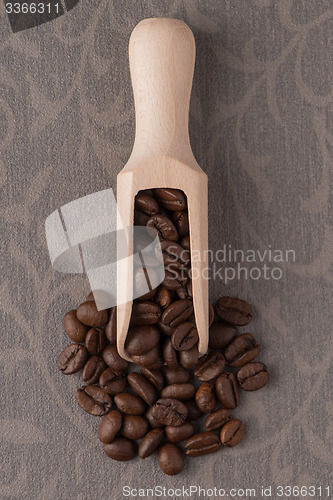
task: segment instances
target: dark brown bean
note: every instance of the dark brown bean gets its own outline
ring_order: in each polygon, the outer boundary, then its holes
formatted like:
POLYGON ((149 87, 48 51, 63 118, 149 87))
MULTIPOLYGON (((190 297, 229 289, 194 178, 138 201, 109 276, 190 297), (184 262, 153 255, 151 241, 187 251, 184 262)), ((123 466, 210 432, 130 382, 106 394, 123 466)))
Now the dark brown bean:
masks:
POLYGON ((185 460, 183 454, 179 448, 175 444, 167 443, 160 446, 158 450, 158 462, 161 469, 164 473, 171 476, 178 475, 184 468, 185 464, 185 460))
POLYGON ((214 384, 212 383, 206 382, 199 387, 196 393, 195 400, 197 406, 202 413, 210 413, 215 409, 217 401, 216 401, 214 384))
POLYGON ((198 334, 196 326, 192 323, 188 321, 179 324, 175 329, 172 335, 171 340, 172 345, 176 350, 180 351, 184 351, 192 349, 196 345, 198 341, 198 334))
POLYGON ((141 302, 133 303, 131 319, 131 325, 135 326, 136 325, 151 325, 156 323, 160 320, 161 314, 161 310, 158 304, 152 302, 146 301, 141 302))
POLYGON ((208 431, 212 431, 217 429, 221 427, 227 422, 232 419, 231 412, 227 409, 222 408, 224 409, 220 409, 216 410, 210 414, 209 414, 205 420, 205 429, 208 431))
POLYGON ((159 253, 162 249, 162 253, 164 265, 168 270, 177 269, 183 269, 189 264, 190 260, 190 256, 189 252, 180 245, 174 241, 166 240, 162 240, 160 243, 160 248, 156 247, 155 253, 159 259, 160 253, 159 253))
POLYGON ((229 297, 221 297, 217 302, 216 307, 216 311, 220 318, 225 321, 234 325, 240 326, 244 326, 250 323, 253 317, 253 311, 251 306, 245 301, 237 298, 229 297))
POLYGON ((192 284, 192 280, 189 279, 185 285, 176 289, 176 294, 178 295, 179 299, 188 299, 192 300, 193 299, 192 284))
POLYGON ((221 447, 221 443, 218 436, 212 432, 202 432, 191 437, 184 443, 185 451, 186 455, 190 457, 197 457, 217 452, 221 447))
POLYGON ((66 375, 70 375, 75 373, 79 371, 84 365, 88 357, 88 353, 85 347, 79 344, 70 344, 61 352, 59 356, 57 361, 57 365, 60 371, 66 375))
POLYGON ((228 346, 225 351, 225 357, 229 365, 233 367, 239 367, 244 365, 253 360, 259 354, 260 350, 260 346, 256 339, 251 334, 247 333, 248 334, 243 334, 235 338, 228 346))
POLYGON ((140 211, 150 216, 154 215, 158 213, 159 213, 159 206, 157 202, 153 197, 146 193, 140 193, 136 194, 135 201, 135 209, 140 211))
POLYGON ((137 226, 146 226, 147 221, 149 220, 150 216, 138 210, 134 210, 134 224, 137 226))
POLYGON ((199 409, 194 399, 190 400, 185 402, 188 410, 188 414, 187 419, 189 421, 193 421, 197 420, 203 416, 203 414, 199 409))
POLYGON ((172 212, 172 214, 171 218, 178 232, 179 238, 186 236, 189 230, 189 226, 188 215, 186 211, 180 210, 181 211, 176 211, 172 212))
POLYGON ((225 359, 222 353, 215 351, 211 351, 201 358, 200 358, 198 363, 194 370, 194 374, 199 380, 203 382, 207 382, 212 380, 220 375, 223 371, 225 367, 225 359))
POLYGON ((179 366, 177 352, 173 347, 170 339, 168 339, 164 342, 163 351, 163 357, 165 362, 169 367, 176 368, 179 366))
POLYGON ((117 434, 120 430, 122 425, 122 414, 117 410, 111 410, 108 414, 104 416, 98 430, 98 436, 101 442, 105 444, 111 443, 117 434))
POLYGON ((171 305, 165 309, 161 317, 161 321, 166 325, 172 328, 176 327, 187 320, 191 316, 193 312, 193 304, 192 300, 186 299, 181 299, 174 302, 171 305))
POLYGON ((190 380, 190 372, 182 367, 174 368, 168 366, 164 366, 163 371, 164 377, 168 385, 188 383, 190 380))
POLYGON ((177 443, 185 440, 192 436, 194 433, 194 425, 190 422, 186 422, 182 425, 177 427, 171 426, 166 426, 164 430, 167 438, 171 443, 177 443))
POLYGON ((154 429, 163 427, 163 425, 161 422, 157 421, 153 415, 153 407, 149 407, 145 414, 146 417, 151 427, 154 429))
POLYGON ((132 440, 136 440, 141 439, 147 434, 149 426, 148 422, 146 418, 142 416, 124 414, 123 421, 121 431, 122 436, 132 440))
POLYGON ((152 415, 156 420, 164 425, 180 426, 185 422, 188 412, 187 408, 185 404, 175 399, 170 399, 160 398, 155 404, 152 408, 152 415))
POLYGON ((257 390, 265 386, 269 379, 269 373, 267 369, 266 365, 260 362, 253 362, 247 364, 240 368, 237 374, 237 379, 239 384, 241 388, 247 391, 252 391, 257 390))
POLYGON ((179 357, 181 365, 186 369, 192 369, 197 365, 199 357, 199 354, 197 345, 196 345, 189 350, 179 352, 179 357))
POLYGON ((111 408, 112 404, 112 400, 109 394, 104 391, 98 387, 92 385, 88 385, 81 388, 77 390, 76 397, 77 401, 81 408, 91 415, 102 416, 108 413, 111 408))
POLYGON ((120 371, 115 371, 110 367, 105 370, 101 373, 99 380, 99 386, 106 392, 114 395, 119 393, 124 392, 127 386, 127 378, 125 373, 120 371))
POLYGON ((160 338, 160 334, 158 329, 154 326, 150 325, 142 325, 130 328, 126 340, 126 348, 130 355, 141 355, 146 353, 156 347, 159 342, 160 338))
POLYGON ((216 382, 216 394, 218 399, 223 406, 229 409, 234 409, 239 406, 240 400, 239 391, 237 381, 235 375, 231 372, 227 372, 220 375, 216 382))
POLYGON ((161 398, 171 398, 176 399, 180 401, 184 401, 192 399, 195 395, 196 391, 194 385, 187 383, 183 383, 185 384, 179 383, 181 384, 175 384, 169 385, 163 388, 161 392, 161 398))
POLYGON ((172 290, 176 290, 180 287, 184 287, 186 285, 188 281, 188 277, 186 272, 186 268, 185 270, 183 269, 179 270, 175 269, 170 270, 166 269, 165 271, 165 275, 164 279, 162 283, 164 287, 172 291, 172 290))
POLYGON ((161 371, 157 369, 152 369, 144 367, 141 367, 141 372, 144 377, 156 388, 160 391, 164 386, 165 384, 163 375, 161 371))
POLYGON ((155 429, 151 431, 142 439, 142 440, 139 446, 138 454, 140 458, 144 459, 151 455, 153 453, 160 443, 163 437, 164 433, 162 429, 155 429))
POLYGON ((118 409, 122 412, 131 415, 140 415, 144 413, 146 409, 146 404, 142 399, 135 395, 128 393, 121 393, 114 396, 114 401, 118 409))
POLYGON ((188 250, 190 250, 190 236, 183 236, 185 237, 181 238, 180 243, 182 247, 188 250))
POLYGON ((117 437, 109 444, 104 444, 104 450, 107 455, 114 460, 119 461, 128 461, 134 458, 137 454, 137 446, 135 441, 122 437, 117 437))
POLYGON ((104 350, 102 354, 102 356, 106 364, 115 371, 118 372, 124 371, 128 368, 129 364, 129 362, 122 358, 118 353, 116 345, 108 345, 104 350))
POLYGON ((78 343, 83 342, 90 327, 88 327, 78 320, 76 310, 70 310, 64 317, 64 325, 66 333, 73 342, 78 343))
POLYGON ((186 209, 187 203, 185 193, 177 189, 165 188, 158 188, 154 190, 154 195, 155 195, 160 206, 168 210, 173 211, 177 211, 186 209))
POLYGON ((224 322, 220 321, 215 323, 210 327, 209 332, 209 346, 214 349, 223 349, 229 345, 237 336, 237 329, 231 325, 224 322))
POLYGON ((178 233, 176 228, 172 222, 169 218, 161 214, 157 214, 149 218, 146 224, 147 227, 151 227, 155 229, 158 233, 161 239, 164 239, 172 241, 178 241, 178 233))
POLYGON ((165 309, 171 304, 172 300, 172 293, 171 291, 166 289, 163 285, 161 285, 157 288, 154 300, 159 305, 161 309, 165 309))
POLYGON ((82 380, 88 385, 92 385, 98 382, 99 378, 102 373, 107 367, 107 366, 103 359, 99 356, 91 356, 83 367, 82 376, 82 380))
POLYGON ((238 419, 232 419, 223 426, 221 430, 220 436, 221 442, 224 446, 231 447, 238 445, 243 438, 245 433, 245 428, 243 423, 238 419))
POLYGON ((117 342, 117 311, 116 306, 115 306, 110 309, 109 320, 105 328, 105 333, 107 338, 111 344, 116 344, 117 342))
POLYGON ((158 398, 157 392, 152 384, 141 374, 132 372, 128 376, 128 381, 130 385, 135 392, 139 396, 150 406, 154 405, 154 404, 158 398))
POLYGON ((108 343, 104 330, 100 328, 91 328, 88 332, 85 339, 85 345, 88 351, 92 355, 96 355, 101 354, 104 349, 108 343))
POLYGON ((105 325, 108 321, 108 311, 104 310, 98 311, 95 301, 88 301, 80 304, 77 310, 77 317, 81 323, 91 327, 100 327, 105 325))
POLYGON ((158 345, 146 353, 139 355, 132 355, 132 358, 133 362, 141 366, 144 366, 150 368, 158 368, 163 365, 163 361, 159 359, 160 351, 160 350, 158 345))
POLYGON ((170 327, 164 324, 160 321, 156 324, 156 325, 162 333, 170 337, 172 337, 171 336, 173 332, 173 328, 170 327))

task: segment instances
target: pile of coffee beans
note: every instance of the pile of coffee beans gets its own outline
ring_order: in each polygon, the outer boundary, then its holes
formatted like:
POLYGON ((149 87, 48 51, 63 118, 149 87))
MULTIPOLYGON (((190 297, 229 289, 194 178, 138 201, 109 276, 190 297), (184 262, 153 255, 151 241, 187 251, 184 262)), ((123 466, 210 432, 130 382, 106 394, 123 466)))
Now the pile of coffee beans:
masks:
POLYGON ((237 298, 221 297, 214 307, 210 304, 209 351, 199 358, 198 337, 193 311, 189 246, 189 232, 186 197, 182 191, 167 188, 142 191, 135 198, 135 224, 153 227, 159 232, 165 268, 165 279, 159 287, 134 301, 130 325, 125 346, 135 363, 129 363, 118 354, 116 343, 116 307, 98 312, 92 293, 76 310, 69 311, 64 318, 65 331, 73 342, 63 350, 58 359, 59 370, 68 375, 82 371, 82 379, 85 385, 77 391, 77 401, 81 408, 92 415, 103 417, 97 435, 103 444, 105 453, 114 460, 127 461, 137 456, 145 459, 156 450, 159 465, 163 472, 169 475, 179 474, 185 466, 185 456, 194 457, 217 452, 221 447, 234 447, 242 440, 245 430, 244 424, 230 413, 240 405, 241 390, 253 391, 265 386, 269 378, 267 367, 256 359, 261 349, 252 333, 239 333, 237 327, 247 326, 254 315, 249 303, 237 298))

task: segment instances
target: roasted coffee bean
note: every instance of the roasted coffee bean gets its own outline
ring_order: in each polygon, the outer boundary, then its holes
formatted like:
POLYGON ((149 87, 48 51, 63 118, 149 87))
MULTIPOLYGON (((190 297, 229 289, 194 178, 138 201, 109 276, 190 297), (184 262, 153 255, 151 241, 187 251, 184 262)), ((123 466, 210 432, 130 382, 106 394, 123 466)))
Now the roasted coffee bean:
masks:
POLYGON ((170 337, 171 337, 172 334, 174 329, 162 323, 162 321, 159 321, 156 325, 162 333, 170 337))
POLYGON ((64 317, 64 324, 65 330, 70 339, 74 342, 79 343, 84 341, 89 328, 81 322, 77 318, 76 310, 70 310, 64 317))
POLYGON ((257 390, 265 386, 269 379, 269 373, 267 369, 266 365, 260 362, 253 362, 247 364, 240 368, 237 374, 237 379, 239 384, 241 388, 247 391, 252 391, 257 390))
POLYGON ((142 302, 133 303, 131 319, 131 325, 150 325, 154 324, 158 322, 161 316, 161 310, 158 304, 152 302, 144 301, 142 302))
POLYGON ((75 373, 79 371, 84 365, 88 357, 88 353, 85 347, 81 345, 77 344, 70 344, 63 350, 59 356, 57 361, 57 365, 60 371, 66 375, 70 375, 75 373))
POLYGON ((173 328, 177 327, 181 323, 185 321, 190 317, 193 312, 193 304, 192 300, 186 299, 181 299, 174 302, 168 307, 164 311, 161 317, 161 320, 164 324, 173 328))
POLYGON ((182 237, 187 235, 189 230, 189 226, 188 215, 186 211, 180 210, 181 211, 176 211, 172 212, 171 218, 178 232, 179 238, 183 238, 182 237))
MULTIPOLYGON (((139 302, 146 301, 150 301, 154 298, 156 291, 156 289, 154 289, 148 292, 143 295, 141 295, 135 299, 134 298, 134 303, 139 302)), ((151 274, 150 274, 153 269, 148 266, 149 267, 145 268, 149 276, 149 278, 151 278, 151 274)), ((142 271, 142 267, 140 270, 140 268, 137 270, 142 271)))
POLYGON ((91 291, 86 298, 85 301, 90 301, 95 300, 94 297, 94 293, 91 291))
POLYGON ((146 405, 144 401, 139 397, 135 395, 128 393, 119 393, 114 397, 114 401, 118 409, 124 413, 131 415, 140 415, 144 413, 146 409, 146 405))
POLYGON ((101 327, 105 325, 108 321, 108 311, 104 310, 98 311, 95 301, 88 301, 80 304, 77 310, 77 318, 85 325, 92 327, 101 327))
POLYGON ((194 370, 194 374, 199 380, 203 382, 207 382, 212 380, 220 375, 223 371, 225 367, 225 359, 222 353, 215 351, 211 351, 211 352, 200 358, 198 363, 194 370))
POLYGON ((170 443, 165 443, 159 447, 158 452, 158 462, 161 469, 165 474, 172 476, 179 474, 183 470, 185 465, 185 461, 184 456, 180 449, 174 444, 170 443))
POLYGON ((101 374, 107 367, 107 366, 103 359, 99 356, 91 356, 85 364, 83 368, 82 375, 82 380, 88 385, 92 385, 98 382, 101 374))
POLYGON ((187 419, 189 421, 193 421, 197 420, 203 416, 203 414, 199 409, 196 404, 195 399, 191 399, 191 400, 185 402, 186 406, 188 410, 188 414, 187 419))
POLYGON ((239 391, 237 381, 235 375, 231 372, 227 372, 220 375, 216 382, 216 394, 218 399, 222 405, 226 408, 230 409, 234 409, 239 406, 240 400, 239 391))
POLYGON ((129 332, 128 332, 125 345, 128 352, 132 355, 141 355, 146 353, 154 348, 158 345, 160 338, 160 334, 158 328, 154 326, 150 325, 142 325, 130 328, 129 332))
POLYGON ((245 428, 243 423, 238 419, 232 419, 223 426, 221 430, 220 436, 221 442, 223 446, 232 447, 238 445, 243 438, 245 433, 245 428))
POLYGON ((161 422, 157 421, 153 415, 153 407, 149 407, 145 414, 145 416, 147 419, 151 427, 154 429, 163 427, 163 425, 161 422))
POLYGON ((172 345, 176 350, 181 351, 190 350, 195 346, 198 341, 198 334, 196 326, 192 322, 186 321, 177 326, 174 331, 172 335, 171 340, 172 345))
POLYGON ((209 327, 211 326, 214 320, 215 314, 214 308, 213 307, 211 303, 209 303, 209 327))
POLYGON ((155 429, 151 431, 142 439, 142 440, 139 446, 138 454, 140 458, 144 459, 151 455, 155 450, 158 446, 163 438, 164 434, 163 430, 161 429, 155 429))
POLYGON ((101 442, 105 444, 111 443, 117 434, 121 430, 123 415, 117 410, 111 410, 108 414, 104 416, 99 428, 98 432, 98 436, 101 442))
POLYGON ((199 387, 196 393, 195 400, 197 406, 202 413, 210 413, 215 409, 217 401, 216 401, 214 384, 212 383, 206 382, 199 387))
POLYGON ((216 311, 220 318, 225 321, 234 325, 240 326, 244 326, 250 323, 253 317, 253 311, 251 306, 245 301, 237 298, 229 297, 221 297, 217 302, 216 307, 216 311))
POLYGON ((247 333, 239 336, 234 339, 225 350, 225 357, 229 365, 233 367, 239 367, 244 365, 251 361, 257 357, 260 351, 260 347, 258 343, 255 338, 251 334, 247 333))
POLYGON ((182 247, 190 251, 190 235, 189 237, 188 235, 181 238, 180 243, 182 247))
POLYGON ((172 269, 171 271, 166 269, 165 271, 165 275, 164 279, 162 283, 164 287, 170 290, 176 290, 180 287, 184 287, 187 284, 188 280, 188 276, 186 270, 187 269, 182 269, 178 270, 176 269, 172 269))
POLYGON ((189 252, 180 245, 174 241, 166 240, 162 240, 160 244, 160 248, 156 247, 157 256, 159 257, 160 253, 159 253, 161 249, 162 251, 164 265, 168 270, 177 269, 181 269, 185 267, 190 263, 190 257, 189 252))
POLYGON ((163 364, 163 360, 159 359, 160 357, 160 351, 159 346, 157 346, 145 353, 140 355, 132 355, 132 359, 134 363, 139 364, 137 365, 142 366, 150 368, 158 368, 162 366, 163 364))
POLYGON ((197 345, 195 345, 195 346, 188 350, 179 352, 179 357, 181 365, 186 369, 192 369, 197 365, 199 357, 199 354, 197 345))
POLYGON ((115 306, 110 309, 109 320, 105 328, 105 333, 107 338, 111 344, 116 344, 117 342, 117 311, 116 306, 115 306))
POLYGON ((185 440, 192 436, 194 433, 194 425, 190 422, 186 422, 182 425, 177 427, 171 426, 166 426, 164 430, 167 438, 169 442, 173 443, 177 443, 185 440))
POLYGON ((164 344, 163 349, 163 358, 165 362, 169 367, 176 368, 179 366, 177 351, 173 347, 170 339, 167 339, 164 344))
POLYGON ((155 419, 164 425, 180 426, 185 422, 188 412, 187 408, 185 404, 175 399, 165 398, 160 398, 155 404, 152 408, 152 414, 155 419))
POLYGON ((155 229, 158 233, 160 238, 165 240, 176 241, 178 240, 178 233, 176 228, 172 222, 169 218, 160 214, 156 214, 158 215, 151 216, 148 220, 146 224, 147 227, 151 227, 155 229))
POLYGON ((169 385, 163 388, 161 392, 161 398, 171 398, 176 399, 180 401, 185 401, 191 399, 195 396, 195 392, 196 392, 195 388, 192 384, 186 383, 182 383, 176 384, 169 385))
POLYGON ((103 351, 102 356, 106 364, 115 371, 118 372, 124 371, 128 368, 129 364, 129 362, 122 358, 118 353, 116 345, 108 345, 103 351))
POLYGON ((168 366, 164 366, 163 369, 164 378, 168 385, 188 383, 190 380, 190 372, 181 367, 175 368, 170 367, 168 366))
POLYGON ((154 194, 156 197, 160 206, 168 210, 173 211, 185 210, 187 206, 187 202, 185 194, 181 190, 168 188, 158 188, 154 190, 154 194))
POLYGON ((154 404, 158 398, 157 392, 152 384, 142 375, 138 373, 130 373, 127 378, 130 385, 135 392, 139 396, 150 406, 154 404))
POLYGON ((184 446, 186 455, 190 457, 197 457, 217 452, 221 447, 221 443, 218 436, 212 432, 202 432, 191 437, 185 442, 184 446))
POLYGON ((220 321, 215 323, 210 327, 209 332, 209 346, 213 349, 223 349, 229 345, 237 336, 237 329, 231 325, 224 322, 220 321))
POLYGON ((104 349, 108 343, 104 330, 100 328, 91 328, 88 332, 85 339, 85 345, 88 351, 92 355, 96 355, 101 354, 104 349))
POLYGON ((156 388, 160 391, 164 386, 165 384, 163 375, 161 371, 157 369, 152 369, 144 367, 141 367, 141 372, 144 377, 156 388))
POLYGON ((179 299, 188 299, 192 300, 193 299, 192 286, 192 280, 189 279, 186 284, 185 286, 180 287, 176 289, 176 294, 178 295, 179 299))
POLYGON ((99 386, 106 392, 113 395, 124 392, 127 386, 127 378, 125 373, 120 371, 114 371, 111 367, 105 369, 101 374, 99 378, 99 386))
POLYGON ((112 400, 109 394, 108 394, 100 388, 92 385, 87 385, 77 390, 76 397, 77 401, 81 408, 91 415, 102 416, 108 413, 111 408, 112 404, 112 400))
POLYGON ((172 301, 172 293, 171 291, 166 289, 163 285, 161 285, 157 288, 154 300, 159 305, 162 310, 166 309, 171 303, 172 301))
POLYGON ((134 458, 137 454, 137 446, 135 441, 122 437, 117 437, 109 444, 104 444, 104 450, 107 455, 114 460, 119 461, 128 461, 134 458))
POLYGON ((142 416, 124 414, 123 421, 121 431, 121 435, 129 439, 136 440, 141 439, 147 434, 149 426, 148 422, 146 418, 142 416))
POLYGON ((147 221, 149 220, 150 216, 138 210, 134 210, 134 222, 135 226, 146 226, 147 221))
POLYGON ((216 410, 210 414, 209 414, 205 420, 205 429, 208 431, 212 431, 222 427, 225 423, 232 419, 232 418, 231 414, 229 410, 222 408, 224 409, 220 409, 216 410))
POLYGON ((157 202, 153 197, 146 193, 140 193, 136 194, 135 201, 135 209, 140 211, 150 216, 154 215, 158 213, 159 213, 159 206, 157 202))

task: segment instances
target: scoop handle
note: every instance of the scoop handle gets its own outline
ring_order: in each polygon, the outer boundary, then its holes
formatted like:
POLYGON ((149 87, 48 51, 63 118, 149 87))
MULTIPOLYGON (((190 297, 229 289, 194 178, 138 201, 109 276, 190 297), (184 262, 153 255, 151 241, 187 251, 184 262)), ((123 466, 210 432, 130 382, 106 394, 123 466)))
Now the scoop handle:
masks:
POLYGON ((188 129, 189 104, 193 77, 195 58, 195 43, 193 34, 189 27, 181 20, 170 18, 152 18, 141 21, 132 32, 129 43, 129 58, 136 113, 136 133, 133 151, 151 156, 166 155, 182 159, 193 157, 190 145, 188 129))

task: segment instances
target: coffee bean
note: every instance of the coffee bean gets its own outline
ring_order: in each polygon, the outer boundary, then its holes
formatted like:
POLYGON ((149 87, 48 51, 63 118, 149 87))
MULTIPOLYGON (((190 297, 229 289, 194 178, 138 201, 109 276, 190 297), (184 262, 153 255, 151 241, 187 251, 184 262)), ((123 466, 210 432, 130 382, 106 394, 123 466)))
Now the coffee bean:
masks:
POLYGON ((80 304, 77 310, 77 318, 85 325, 92 327, 100 327, 105 325, 108 321, 108 311, 104 310, 98 311, 95 301, 88 301, 80 304))
POLYGON ((269 373, 267 369, 266 365, 260 362, 253 362, 247 364, 240 368, 237 374, 237 379, 239 384, 241 388, 247 391, 252 391, 257 390, 265 386, 269 379, 269 373))
POLYGON ((227 422, 232 419, 232 418, 231 414, 229 410, 222 408, 224 409, 220 409, 216 410, 210 414, 209 414, 205 420, 205 424, 204 424, 207 431, 212 431, 217 429, 221 427, 227 422))
POLYGON ((196 393, 195 400, 197 406, 202 413, 210 413, 215 409, 217 401, 216 401, 214 384, 212 383, 206 382, 199 387, 196 393))
POLYGON ((181 299, 174 302, 168 307, 164 311, 161 318, 162 323, 172 328, 176 327, 185 321, 190 317, 193 312, 193 304, 192 300, 186 299, 181 299))
POLYGON ((145 414, 145 416, 147 419, 151 427, 154 429, 163 427, 163 425, 161 422, 157 421, 153 415, 153 407, 149 407, 145 414))
POLYGON ((188 281, 188 277, 186 272, 186 268, 185 270, 183 269, 179 270, 175 269, 170 270, 166 269, 165 272, 165 276, 162 283, 164 287, 172 291, 172 290, 176 290, 180 287, 184 287, 187 283, 188 281))
POLYGON ((120 371, 115 371, 109 367, 104 370, 101 374, 99 378, 99 386, 106 392, 113 395, 124 392, 127 386, 127 378, 125 373, 120 371))
POLYGON ((88 351, 92 355, 96 355, 101 354, 108 343, 104 330, 100 328, 91 328, 88 332, 85 339, 85 345, 88 351))
POLYGON ((77 344, 70 344, 63 350, 59 356, 57 361, 57 365, 60 371, 66 375, 70 375, 75 373, 79 371, 84 365, 88 357, 88 353, 85 347, 81 345, 77 344))
POLYGON ((234 339, 225 350, 225 357, 229 365, 233 367, 239 367, 244 365, 251 361, 257 357, 260 351, 260 347, 258 343, 254 337, 250 334, 242 334, 234 339))
POLYGON ((135 392, 139 396, 150 406, 154 404, 158 398, 157 392, 152 384, 142 375, 138 373, 130 373, 127 378, 130 385, 135 392))
POLYGON ((81 322, 77 318, 76 310, 70 310, 64 317, 64 324, 65 330, 70 339, 74 342, 79 343, 84 341, 89 328, 81 322))
POLYGON ((187 415, 188 411, 186 406, 181 402, 175 399, 166 399, 162 398, 157 401, 153 407, 152 414, 156 420, 164 425, 180 426, 185 422, 187 415))
POLYGON ((222 353, 216 351, 212 351, 201 358, 200 358, 198 363, 194 370, 194 374, 199 380, 203 382, 207 382, 212 380, 220 375, 223 371, 225 367, 225 359, 222 353))
POLYGON ((160 243, 160 248, 156 246, 155 252, 157 252, 158 261, 160 261, 160 250, 162 250, 162 253, 164 265, 170 272, 173 269, 183 269, 188 265, 190 261, 190 257, 189 252, 180 245, 174 241, 166 240, 162 240, 160 243))
POLYGON ((117 342, 117 311, 116 306, 115 306, 110 309, 110 311, 109 320, 105 328, 105 333, 107 338, 111 344, 116 344, 117 342))
POLYGON ((180 244, 181 246, 186 249, 190 251, 190 236, 187 235, 182 238, 181 237, 180 244))
POLYGON ((243 438, 245 433, 245 428, 243 423, 238 419, 232 419, 223 426, 221 430, 220 436, 221 442, 223 446, 232 447, 238 445, 243 438))
POLYGON ((176 289, 176 294, 178 295, 179 299, 188 299, 192 300, 193 299, 192 284, 192 280, 189 279, 185 285, 176 289))
POLYGON ((229 345, 233 341, 237 335, 237 329, 231 325, 227 323, 221 321, 215 323, 210 327, 209 332, 209 346, 214 349, 223 349, 229 345))
POLYGON ((163 375, 161 371, 157 369, 152 369, 144 367, 141 367, 141 372, 144 377, 156 388, 160 391, 164 386, 164 379, 163 375))
POLYGON ((214 308, 213 307, 211 303, 209 303, 209 327, 211 326, 214 320, 215 314, 214 308))
POLYGON ((226 408, 230 409, 234 409, 239 406, 240 400, 239 391, 237 381, 235 375, 231 372, 227 372, 220 375, 216 382, 216 394, 218 399, 222 405, 226 408))
POLYGON ((104 450, 107 455, 114 460, 119 461, 128 461, 134 458, 137 454, 137 446, 135 441, 122 437, 117 437, 109 444, 104 444, 104 450))
POLYGON ((130 355, 142 355, 146 353, 154 348, 158 345, 160 339, 160 335, 159 331, 155 326, 149 325, 142 325, 130 328, 126 340, 126 348, 130 355))
POLYGON ((117 434, 120 430, 122 425, 122 414, 117 410, 113 410, 103 417, 103 418, 98 431, 98 436, 101 442, 105 444, 111 443, 117 434))
POLYGON ((170 338, 164 341, 163 352, 163 358, 165 362, 169 367, 176 368, 179 366, 177 351, 173 348, 170 338))
POLYGON ((108 345, 103 351, 102 356, 106 364, 115 371, 118 372, 124 371, 128 368, 129 364, 129 362, 123 359, 118 353, 116 345, 108 345))
POLYGON ((167 438, 169 442, 173 443, 177 443, 185 440, 192 436, 194 433, 194 425, 190 422, 186 422, 182 425, 177 427, 171 426, 166 426, 164 430, 167 438))
POLYGON ((182 238, 182 237, 187 235, 189 230, 189 226, 188 215, 186 211, 181 210, 172 212, 171 218, 178 232, 179 237, 182 238))
POLYGON ((195 396, 195 387, 191 384, 187 383, 181 384, 175 384, 169 385, 163 388, 161 392, 161 398, 169 398, 176 399, 181 401, 185 401, 191 399, 195 396))
POLYGON ((173 211, 185 210, 187 206, 187 202, 185 194, 181 190, 168 188, 156 188, 154 191, 154 195, 155 195, 160 206, 168 210, 173 211))
POLYGON ((134 210, 134 222, 135 226, 146 226, 147 221, 149 220, 150 216, 138 210, 134 210))
POLYGON ((188 383, 190 380, 190 372, 181 367, 176 368, 168 367, 170 366, 165 366, 164 365, 163 370, 164 377, 168 385, 188 383))
POLYGON ((250 305, 245 301, 237 298, 229 297, 221 297, 217 302, 216 307, 216 311, 220 318, 225 321, 234 325, 240 326, 244 326, 250 323, 253 317, 253 311, 250 305))
POLYGON ((171 476, 177 475, 184 470, 185 462, 183 454, 179 448, 175 444, 167 443, 160 446, 158 450, 158 462, 161 469, 164 473, 171 476))
POLYGON ((196 326, 192 323, 188 321, 179 324, 175 329, 172 335, 171 340, 172 345, 176 350, 181 351, 186 351, 191 349, 195 346, 198 341, 198 334, 196 326))
POLYGON ((133 303, 131 319, 131 325, 150 325, 154 324, 158 322, 161 316, 161 311, 160 307, 156 303, 144 301, 142 302, 133 303))
POLYGON ((77 390, 76 397, 78 403, 83 410, 92 415, 102 416, 108 413, 111 408, 112 404, 112 400, 109 394, 104 391, 98 387, 91 385, 87 385, 77 390))
POLYGON ((155 450, 158 446, 163 438, 164 434, 163 430, 161 429, 155 429, 151 431, 142 439, 142 440, 139 446, 138 454, 140 458, 144 459, 151 455, 155 450))
POLYGON ((154 301, 159 305, 161 309, 165 309, 171 304, 172 300, 172 293, 171 291, 166 289, 163 285, 161 285, 157 288, 154 301))
POLYGON ((122 412, 131 415, 140 415, 144 413, 146 409, 146 404, 142 399, 135 395, 128 393, 119 393, 114 397, 114 401, 118 409, 122 412))
POLYGON ((136 440, 141 439, 147 434, 149 426, 147 419, 145 417, 136 415, 128 415, 124 414, 123 421, 121 431, 122 436, 132 440, 136 440))
POLYGON ((179 357, 181 365, 186 369, 192 369, 197 365, 199 357, 199 354, 197 345, 195 345, 195 346, 188 350, 182 351, 179 352, 179 357))
POLYGON ((199 409, 196 404, 195 399, 191 399, 191 400, 185 402, 186 406, 188 410, 187 420, 189 421, 193 421, 197 420, 203 416, 203 414, 199 409))
POLYGON ((190 457, 197 457, 217 452, 221 447, 221 443, 218 436, 212 432, 202 432, 191 437, 185 442, 184 446, 186 455, 190 457))
POLYGON ((134 363, 138 364, 140 366, 144 366, 150 368, 158 368, 163 365, 163 360, 159 359, 160 351, 159 346, 157 346, 145 353, 140 355, 132 355, 132 359, 134 363))
POLYGON ((159 213, 159 206, 157 202, 153 197, 148 194, 144 193, 138 193, 135 198, 135 209, 140 211, 150 216, 154 215, 158 213, 159 213))
POLYGON ((157 214, 158 215, 151 216, 148 220, 146 224, 147 227, 151 227, 155 229, 159 235, 160 238, 172 241, 178 241, 178 233, 176 228, 172 222, 169 218, 163 215, 157 214))
POLYGON ((99 378, 102 373, 107 367, 107 366, 103 359, 99 356, 91 356, 83 367, 82 376, 82 380, 88 385, 92 385, 98 382, 99 378))
POLYGON ((94 295, 95 294, 91 291, 87 296, 85 300, 86 301, 90 301, 95 300, 94 295))

